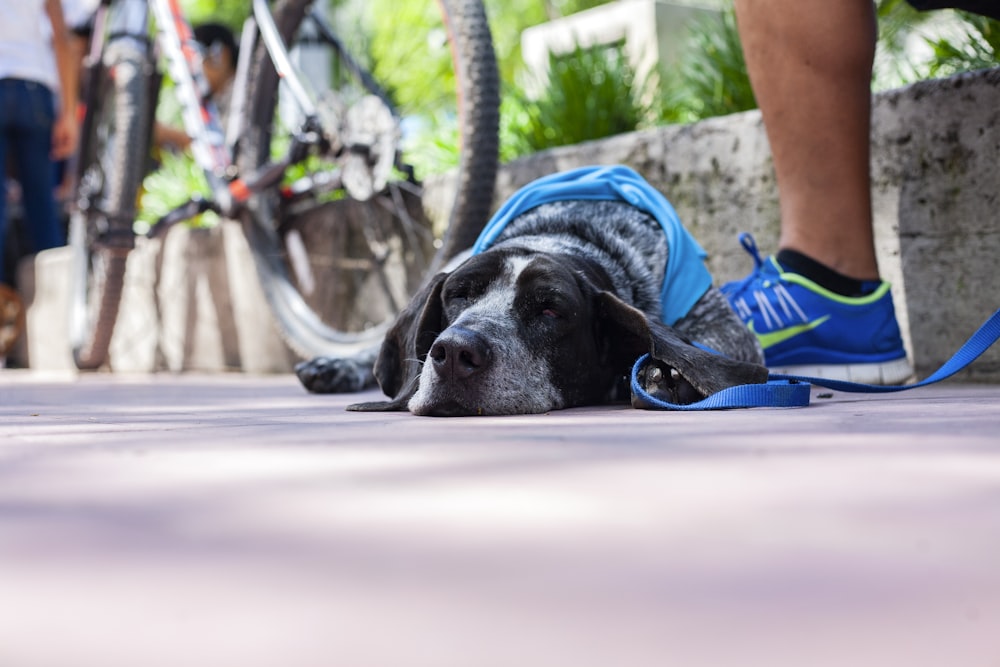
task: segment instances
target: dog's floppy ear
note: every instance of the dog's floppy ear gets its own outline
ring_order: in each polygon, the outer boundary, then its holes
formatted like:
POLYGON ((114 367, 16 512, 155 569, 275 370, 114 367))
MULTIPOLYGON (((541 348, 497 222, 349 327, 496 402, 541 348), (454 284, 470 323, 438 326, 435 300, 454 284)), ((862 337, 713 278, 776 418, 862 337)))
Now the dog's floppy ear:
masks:
POLYGON ((766 382, 769 372, 764 366, 736 360, 706 351, 693 345, 668 325, 651 319, 646 314, 623 301, 612 293, 604 291, 597 294, 597 310, 599 319, 611 338, 613 354, 625 355, 620 361, 629 368, 642 355, 648 353, 653 361, 644 370, 642 379, 646 389, 650 394, 672 403, 689 404, 700 400, 725 388, 737 385, 766 382))
POLYGON ((362 403, 350 405, 347 409, 354 411, 397 411, 406 410, 408 401, 417 390, 423 361, 434 341, 444 328, 441 290, 448 273, 439 273, 413 297, 405 309, 400 313, 384 339, 374 366, 374 374, 383 392, 393 400, 362 403))

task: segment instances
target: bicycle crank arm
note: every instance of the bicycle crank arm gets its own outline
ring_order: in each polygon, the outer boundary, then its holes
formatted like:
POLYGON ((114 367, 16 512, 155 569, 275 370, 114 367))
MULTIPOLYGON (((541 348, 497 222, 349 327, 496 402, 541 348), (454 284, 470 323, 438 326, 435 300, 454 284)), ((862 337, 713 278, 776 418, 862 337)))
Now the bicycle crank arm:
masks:
MULTIPOLYGON (((292 165, 301 162, 307 158, 311 147, 318 147, 322 150, 327 147, 322 134, 312 129, 316 122, 313 117, 302 132, 294 136, 286 157, 274 162, 265 163, 246 179, 236 179, 228 183, 228 194, 231 199, 233 209, 246 202, 253 194, 276 186, 282 181, 288 168, 292 165)), ((223 214, 231 217, 235 211, 224 210, 223 214)))
POLYGON ((149 238, 157 238, 165 234, 168 229, 176 224, 190 219, 202 213, 209 211, 220 213, 220 209, 215 203, 197 195, 158 219, 145 234, 149 238))
MULTIPOLYGON (((233 204, 234 209, 248 200, 253 194, 275 186, 283 179, 285 172, 292 163, 288 158, 265 164, 260 168, 248 179, 237 179, 229 182, 228 188, 233 204)), ((236 211, 222 211, 222 214, 231 217, 236 211)))

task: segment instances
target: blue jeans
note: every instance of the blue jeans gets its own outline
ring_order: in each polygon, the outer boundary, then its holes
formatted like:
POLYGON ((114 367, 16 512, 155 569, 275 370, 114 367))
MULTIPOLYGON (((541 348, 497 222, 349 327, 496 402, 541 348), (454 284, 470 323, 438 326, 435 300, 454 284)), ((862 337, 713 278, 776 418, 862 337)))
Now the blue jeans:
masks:
MULTIPOLYGON (((0 84, 0 168, 5 176, 8 165, 12 165, 22 191, 22 203, 28 235, 34 252, 65 245, 65 234, 62 228, 55 196, 54 164, 51 155, 53 126, 55 119, 55 102, 53 92, 41 83, 14 79, 1 79, 0 84)), ((0 200, 0 283, 5 280, 3 263, 5 242, 7 238, 7 199, 5 187, 0 200)))

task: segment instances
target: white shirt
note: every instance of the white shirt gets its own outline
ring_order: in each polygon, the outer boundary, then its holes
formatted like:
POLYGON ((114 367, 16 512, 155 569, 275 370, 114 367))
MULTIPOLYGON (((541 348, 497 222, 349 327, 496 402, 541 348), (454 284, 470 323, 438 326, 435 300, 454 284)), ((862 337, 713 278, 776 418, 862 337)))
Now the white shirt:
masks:
MULTIPOLYGON (((68 28, 73 29, 83 26, 89 21, 99 4, 99 0, 62 0, 62 6, 66 24, 68 28)), ((1 3, 5 0, 0 0, 1 3)))
POLYGON ((56 92, 59 88, 59 82, 50 35, 51 31, 45 9, 45 0, 0 0, 0 53, 0 78, 15 78, 39 82, 56 92))

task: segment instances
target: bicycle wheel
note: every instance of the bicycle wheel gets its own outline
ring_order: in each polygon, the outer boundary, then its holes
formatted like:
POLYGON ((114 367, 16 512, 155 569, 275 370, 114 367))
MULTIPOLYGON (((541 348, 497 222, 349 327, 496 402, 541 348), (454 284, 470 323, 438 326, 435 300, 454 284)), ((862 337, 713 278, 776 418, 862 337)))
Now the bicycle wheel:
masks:
MULTIPOLYGON (((399 127, 426 122, 429 108, 403 102, 397 112, 379 85, 337 36, 329 57, 334 63, 331 89, 320 96, 320 113, 325 126, 334 125, 342 151, 325 166, 328 171, 297 179, 280 190, 254 197, 242 221, 271 310, 286 342, 301 357, 349 355, 375 344, 421 283, 456 253, 471 246, 489 216, 497 167, 499 87, 495 56, 485 12, 479 0, 439 0, 439 25, 430 31, 447 37, 440 42, 454 90, 436 102, 434 113, 449 120, 458 139, 455 185, 444 204, 431 205, 419 180, 406 176, 413 173, 404 135, 400 142, 399 127), (300 195, 324 179, 336 185, 327 202, 300 195)), ((237 160, 241 173, 250 173, 287 145, 285 93, 263 46, 258 44, 252 67, 237 160)), ((324 29, 307 18, 310 0, 278 0, 271 10, 285 42, 308 50, 324 42, 324 29)), ((420 72, 428 63, 417 55, 404 67, 420 72)), ((413 33, 413 27, 400 19, 400 30, 413 33)))
POLYGON ((69 242, 73 255, 69 323, 69 334, 75 363, 80 370, 95 370, 107 363, 108 351, 119 309, 124 282, 127 257, 134 244, 132 225, 135 218, 137 194, 143 177, 150 120, 150 101, 148 61, 144 47, 132 40, 122 39, 108 45, 104 61, 89 71, 86 117, 84 121, 77 175, 76 203, 70 217, 69 242))

